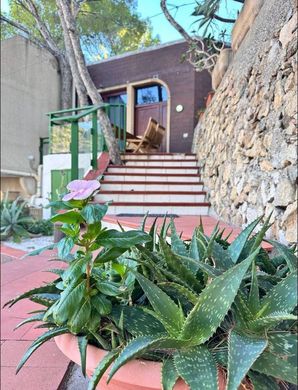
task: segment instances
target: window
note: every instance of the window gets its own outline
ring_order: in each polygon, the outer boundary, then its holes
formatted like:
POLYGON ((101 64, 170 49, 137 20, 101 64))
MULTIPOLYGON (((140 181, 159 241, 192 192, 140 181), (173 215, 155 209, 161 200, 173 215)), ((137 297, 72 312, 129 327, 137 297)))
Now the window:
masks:
POLYGON ((164 87, 160 85, 150 85, 152 86, 136 88, 136 105, 147 104, 157 103, 167 101, 167 95, 165 87, 164 87))

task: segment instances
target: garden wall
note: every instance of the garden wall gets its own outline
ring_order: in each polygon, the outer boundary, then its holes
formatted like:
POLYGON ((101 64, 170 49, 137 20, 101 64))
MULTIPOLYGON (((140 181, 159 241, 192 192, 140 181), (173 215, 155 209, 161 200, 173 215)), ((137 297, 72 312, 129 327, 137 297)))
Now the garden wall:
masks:
POLYGON ((296 86, 297 82, 297 13, 294 0, 265 0, 263 5, 237 52, 203 117, 196 129, 197 136, 193 147, 197 154, 202 166, 202 176, 208 190, 213 212, 224 220, 235 225, 242 226, 247 224, 263 213, 267 216, 272 211, 275 222, 269 234, 282 241, 292 242, 296 241, 297 229, 297 140, 296 136, 297 102, 296 86))

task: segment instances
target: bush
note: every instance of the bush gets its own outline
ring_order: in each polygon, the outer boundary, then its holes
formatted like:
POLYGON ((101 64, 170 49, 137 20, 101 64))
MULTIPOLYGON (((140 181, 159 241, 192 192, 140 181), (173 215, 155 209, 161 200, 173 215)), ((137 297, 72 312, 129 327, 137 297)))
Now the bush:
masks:
POLYGON ((39 220, 37 221, 32 222, 34 223, 29 224, 27 229, 29 233, 34 234, 40 234, 44 236, 51 236, 53 233, 53 223, 49 220, 39 220))

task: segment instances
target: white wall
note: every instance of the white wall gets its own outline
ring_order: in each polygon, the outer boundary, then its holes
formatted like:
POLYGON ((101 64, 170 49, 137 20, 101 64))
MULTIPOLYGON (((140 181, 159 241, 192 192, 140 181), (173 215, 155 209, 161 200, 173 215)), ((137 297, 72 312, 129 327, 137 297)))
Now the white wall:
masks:
MULTIPOLYGON (((71 168, 71 154, 50 154, 45 156, 43 162, 42 187, 42 198, 40 202, 44 207, 49 203, 49 199, 51 195, 51 170, 62 170, 71 168)), ((84 169, 84 176, 91 168, 90 164, 91 158, 91 154, 79 154, 79 169, 84 169)), ((43 208, 43 218, 48 219, 51 215, 50 209, 43 208)))

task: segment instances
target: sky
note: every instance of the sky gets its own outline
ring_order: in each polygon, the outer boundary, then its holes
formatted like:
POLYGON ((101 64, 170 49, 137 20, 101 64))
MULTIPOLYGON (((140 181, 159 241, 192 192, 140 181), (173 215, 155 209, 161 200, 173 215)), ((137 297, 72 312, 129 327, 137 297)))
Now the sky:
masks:
MULTIPOLYGON (((181 39, 181 35, 174 29, 166 19, 163 14, 160 7, 160 0, 138 0, 138 6, 137 10, 142 18, 149 18, 153 28, 153 34, 156 35, 158 34, 162 43, 164 43, 176 40, 181 39)), ((194 0, 167 0, 168 8, 179 24, 183 26, 185 30, 189 33, 195 29, 195 25, 196 17, 191 16, 192 13, 197 2, 194 0), (180 8, 175 8, 176 6, 180 8)), ((240 4, 232 0, 223 0, 220 12, 221 16, 228 17, 234 15, 241 6, 240 4), (229 11, 227 11, 226 3, 229 7, 229 11)), ((8 0, 1 0, 1 11, 8 11, 8 0)))

